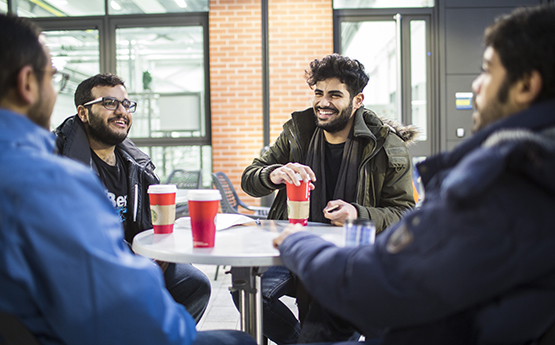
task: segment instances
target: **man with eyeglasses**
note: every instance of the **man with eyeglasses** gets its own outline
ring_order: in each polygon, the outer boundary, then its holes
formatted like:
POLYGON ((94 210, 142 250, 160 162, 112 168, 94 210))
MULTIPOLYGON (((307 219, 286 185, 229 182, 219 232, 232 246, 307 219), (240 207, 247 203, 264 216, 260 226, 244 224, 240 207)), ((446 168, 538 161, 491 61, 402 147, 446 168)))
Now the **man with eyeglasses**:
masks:
MULTIPOLYGON (((24 325, 40 344, 59 345, 118 345, 123 344, 146 345, 254 345, 255 341, 247 334, 236 331, 195 331, 195 321, 182 305, 176 303, 165 288, 162 273, 149 259, 133 254, 123 241, 122 224, 104 193, 105 188, 89 167, 54 154, 54 136, 49 132, 51 115, 57 96, 56 89, 63 87, 63 78, 53 82, 57 73, 52 65, 48 48, 39 40, 40 30, 30 20, 0 13, 0 124, 0 344, 30 344, 30 336, 6 325, 6 319, 12 324, 24 325)), ((121 100, 126 99, 125 95, 112 95, 121 100)))
MULTIPOLYGON (((106 194, 119 214, 125 230, 125 240, 132 244, 133 237, 139 232, 152 228, 149 200, 147 190, 149 185, 160 183, 154 171, 155 167, 148 156, 136 147, 132 141, 127 137, 132 124, 132 114, 136 111, 137 103, 130 100, 123 81, 116 75, 106 73, 93 76, 80 83, 76 90, 74 98, 77 114, 66 119, 56 130, 57 139, 56 143, 60 154, 81 162, 92 168, 106 187, 106 194)), ((206 275, 191 265, 159 262, 163 271, 166 285, 170 293, 178 303, 183 304, 198 324, 207 306, 210 295, 210 283, 206 275)))

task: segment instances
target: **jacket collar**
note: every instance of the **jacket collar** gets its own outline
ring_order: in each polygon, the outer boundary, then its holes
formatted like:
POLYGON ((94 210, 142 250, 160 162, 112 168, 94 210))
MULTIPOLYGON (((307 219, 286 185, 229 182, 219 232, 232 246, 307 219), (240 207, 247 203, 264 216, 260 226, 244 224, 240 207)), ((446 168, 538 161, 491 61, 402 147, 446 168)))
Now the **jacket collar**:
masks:
POLYGON ((37 125, 25 116, 5 109, 0 109, 0 144, 4 145, 21 146, 27 146, 40 151, 50 153, 54 153, 54 135, 45 129, 37 125))
POLYGON ((432 157, 417 165, 420 175, 426 184, 436 172, 441 169, 454 166, 466 155, 478 147, 492 134, 502 129, 514 129, 518 128, 527 129, 536 132, 551 127, 555 126, 555 99, 551 99, 534 105, 505 119, 497 121, 478 131, 450 152, 444 152, 432 157))
MULTIPOLYGON (((380 119, 371 111, 362 107, 354 113, 353 132, 354 137, 363 137, 375 139, 378 137, 383 137, 387 135, 388 129, 380 119)), ((298 129, 300 133, 313 133, 316 128, 314 116, 314 109, 311 107, 301 111, 291 113, 292 115, 293 122, 298 129)))
MULTIPOLYGON (((82 162, 87 165, 91 164, 90 148, 84 127, 82 122, 76 114, 66 119, 56 130, 60 143, 58 147, 60 150, 60 154, 82 162)), ((153 170, 154 167, 148 155, 143 152, 127 137, 122 143, 116 145, 116 149, 126 152, 134 161, 144 167, 148 167, 153 170)))

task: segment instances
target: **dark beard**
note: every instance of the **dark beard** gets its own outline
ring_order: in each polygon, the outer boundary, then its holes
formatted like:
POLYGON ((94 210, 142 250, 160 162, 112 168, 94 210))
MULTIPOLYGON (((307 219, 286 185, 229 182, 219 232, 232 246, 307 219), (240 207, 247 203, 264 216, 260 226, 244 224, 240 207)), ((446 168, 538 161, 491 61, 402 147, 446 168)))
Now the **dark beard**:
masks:
POLYGON ((349 122, 353 108, 353 104, 352 99, 348 107, 342 111, 340 113, 333 121, 324 124, 320 123, 315 111, 316 126, 324 130, 329 133, 335 133, 345 129, 349 122))
POLYGON ((88 134, 95 140, 103 143, 107 145, 113 146, 121 143, 126 138, 130 128, 129 126, 127 133, 123 134, 115 133, 110 130, 103 122, 100 116, 96 116, 90 109, 92 116, 89 117, 89 123, 84 125, 88 134))

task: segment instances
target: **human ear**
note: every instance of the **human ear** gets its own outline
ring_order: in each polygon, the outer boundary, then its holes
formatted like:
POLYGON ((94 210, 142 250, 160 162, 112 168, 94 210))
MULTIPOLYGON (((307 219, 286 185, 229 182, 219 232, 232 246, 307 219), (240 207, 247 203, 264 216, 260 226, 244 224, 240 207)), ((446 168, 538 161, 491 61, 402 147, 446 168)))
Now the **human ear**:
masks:
POLYGON ((523 77, 521 80, 517 81, 517 86, 516 91, 514 95, 514 99, 517 104, 527 107, 535 101, 540 93, 543 85, 542 77, 538 71, 534 70, 523 77))
POLYGON ((77 108, 77 114, 80 119, 83 123, 87 123, 88 121, 88 111, 86 107, 82 105, 79 105, 77 108))
POLYGON ((37 102, 39 97, 39 88, 37 79, 35 73, 31 65, 26 65, 20 69, 17 75, 16 94, 26 105, 30 106, 37 102))
POLYGON ((356 109, 361 108, 359 107, 363 106, 364 94, 362 93, 358 93, 353 99, 353 108, 356 109))

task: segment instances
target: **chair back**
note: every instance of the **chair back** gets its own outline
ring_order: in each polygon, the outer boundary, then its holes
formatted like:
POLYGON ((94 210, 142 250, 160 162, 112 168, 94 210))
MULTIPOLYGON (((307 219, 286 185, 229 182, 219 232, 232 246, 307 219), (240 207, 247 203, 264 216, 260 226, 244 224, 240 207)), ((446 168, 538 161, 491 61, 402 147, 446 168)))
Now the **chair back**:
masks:
POLYGON ((217 172, 212 174, 213 176, 213 183, 215 187, 219 190, 222 195, 221 203, 222 213, 238 213, 239 200, 236 192, 227 175, 223 172, 217 172))
POLYGON ((14 315, 6 313, 0 312, 0 345, 19 345, 23 344, 34 345, 39 345, 39 343, 32 332, 14 315))
POLYGON ((198 189, 202 188, 202 170, 188 170, 177 169, 172 171, 167 180, 167 184, 175 184, 178 189, 198 189))

